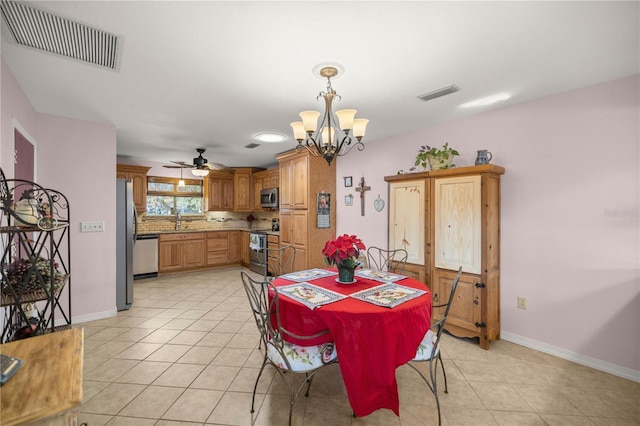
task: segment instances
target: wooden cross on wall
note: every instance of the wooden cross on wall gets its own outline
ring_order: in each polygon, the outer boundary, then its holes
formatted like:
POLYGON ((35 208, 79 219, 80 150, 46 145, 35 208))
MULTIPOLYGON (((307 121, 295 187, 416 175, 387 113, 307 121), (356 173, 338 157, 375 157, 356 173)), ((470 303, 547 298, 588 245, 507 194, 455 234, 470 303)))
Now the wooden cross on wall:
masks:
POLYGON ((365 202, 364 198, 365 192, 366 191, 370 190, 372 188, 369 186, 365 186, 365 180, 364 176, 363 176, 360 181, 359 185, 355 190, 360 193, 361 203, 361 216, 365 216, 365 202))

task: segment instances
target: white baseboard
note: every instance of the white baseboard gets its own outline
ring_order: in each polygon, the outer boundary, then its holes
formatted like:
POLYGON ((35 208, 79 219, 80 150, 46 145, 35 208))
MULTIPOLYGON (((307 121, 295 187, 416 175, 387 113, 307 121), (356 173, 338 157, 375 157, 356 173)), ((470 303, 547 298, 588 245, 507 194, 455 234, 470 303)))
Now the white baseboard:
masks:
POLYGON ((571 351, 521 336, 503 331, 500 332, 501 339, 526 347, 564 359, 620 377, 636 382, 640 383, 640 371, 631 369, 590 357, 571 351))
POLYGON ((112 310, 94 313, 88 314, 90 315, 74 316, 72 319, 72 323, 75 324, 93 321, 103 319, 114 317, 117 315, 117 309, 115 308, 112 310))

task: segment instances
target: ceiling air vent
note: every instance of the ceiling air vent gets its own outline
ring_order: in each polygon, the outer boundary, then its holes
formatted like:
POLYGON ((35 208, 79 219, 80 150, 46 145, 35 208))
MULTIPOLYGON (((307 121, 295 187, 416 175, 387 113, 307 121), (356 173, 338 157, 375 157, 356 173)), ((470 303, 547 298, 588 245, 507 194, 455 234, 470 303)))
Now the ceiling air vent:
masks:
POLYGON ((425 102, 436 98, 454 93, 461 89, 455 85, 451 85, 446 87, 438 89, 428 93, 418 96, 418 98, 425 102))
POLYGON ((119 40, 117 36, 72 20, 60 17, 20 2, 1 0, 0 5, 1 11, 9 31, 17 44, 89 63, 116 71, 117 61, 117 55, 119 40))

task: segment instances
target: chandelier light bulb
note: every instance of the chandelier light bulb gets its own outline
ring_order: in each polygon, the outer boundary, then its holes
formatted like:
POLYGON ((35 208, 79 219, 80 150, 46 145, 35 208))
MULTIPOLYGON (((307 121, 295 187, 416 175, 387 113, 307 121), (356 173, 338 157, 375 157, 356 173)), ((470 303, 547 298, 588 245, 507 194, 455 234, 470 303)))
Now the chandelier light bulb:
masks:
POLYGON ((299 114, 302 119, 304 125, 304 129, 308 132, 312 133, 316 131, 318 119, 321 113, 316 111, 304 111, 299 114))
POLYGON ((290 123, 294 133, 294 138, 299 142, 305 139, 306 135, 304 125, 302 121, 296 121, 298 122, 294 122, 290 123))
POLYGON ((368 124, 369 120, 367 119, 359 118, 361 119, 355 119, 354 122, 353 133, 354 135, 358 140, 359 141, 365 136, 367 124, 368 124))
POLYGON ((354 125, 354 121, 357 110, 353 109, 345 109, 334 112, 339 121, 340 127, 343 131, 352 130, 354 125))

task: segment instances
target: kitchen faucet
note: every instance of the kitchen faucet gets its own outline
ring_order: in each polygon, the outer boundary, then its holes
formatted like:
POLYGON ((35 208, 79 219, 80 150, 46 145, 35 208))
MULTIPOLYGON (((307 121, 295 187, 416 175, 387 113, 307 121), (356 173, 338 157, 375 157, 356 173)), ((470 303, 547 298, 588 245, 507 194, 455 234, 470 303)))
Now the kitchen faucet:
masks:
POLYGON ((175 229, 178 230, 180 229, 181 221, 181 214, 179 210, 177 208, 176 211, 176 222, 175 229))

